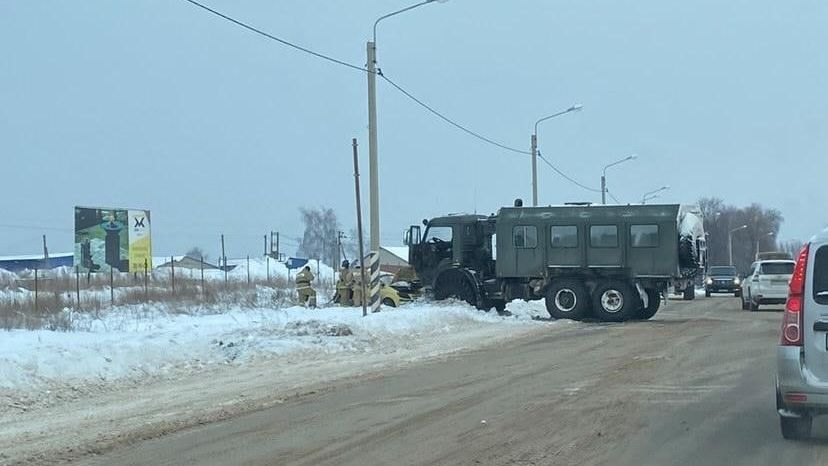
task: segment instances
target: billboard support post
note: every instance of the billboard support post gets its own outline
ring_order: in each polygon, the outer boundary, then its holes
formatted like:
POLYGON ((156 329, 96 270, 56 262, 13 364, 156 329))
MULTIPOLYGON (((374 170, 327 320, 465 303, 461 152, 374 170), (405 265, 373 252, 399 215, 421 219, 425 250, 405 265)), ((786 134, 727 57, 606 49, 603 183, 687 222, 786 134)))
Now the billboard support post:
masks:
POLYGON ((76 308, 79 312, 81 308, 80 299, 80 281, 79 266, 75 266, 76 284, 76 308))
POLYGON ((172 294, 174 297, 175 293, 175 269, 174 256, 171 256, 171 263, 170 261, 171 267, 171 286, 172 294))
POLYGON ((110 287, 111 307, 114 307, 114 267, 109 266, 111 267, 109 268, 110 274, 110 287))
POLYGON ((148 261, 145 257, 144 262, 144 288, 145 302, 148 302, 148 261))
POLYGON ((247 283, 249 287, 251 281, 250 270, 250 259, 249 254, 246 258, 247 264, 247 283))

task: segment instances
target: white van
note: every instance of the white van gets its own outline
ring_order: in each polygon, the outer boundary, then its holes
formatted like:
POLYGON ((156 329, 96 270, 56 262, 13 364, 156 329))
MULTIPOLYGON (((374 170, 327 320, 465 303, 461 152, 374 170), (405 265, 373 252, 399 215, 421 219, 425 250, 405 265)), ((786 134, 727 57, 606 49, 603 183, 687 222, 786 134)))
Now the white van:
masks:
POLYGON ((828 228, 806 243, 797 258, 790 280, 782 325, 780 342, 777 351, 777 405, 783 437, 790 439, 806 438, 810 436, 813 416, 828 414, 828 228))

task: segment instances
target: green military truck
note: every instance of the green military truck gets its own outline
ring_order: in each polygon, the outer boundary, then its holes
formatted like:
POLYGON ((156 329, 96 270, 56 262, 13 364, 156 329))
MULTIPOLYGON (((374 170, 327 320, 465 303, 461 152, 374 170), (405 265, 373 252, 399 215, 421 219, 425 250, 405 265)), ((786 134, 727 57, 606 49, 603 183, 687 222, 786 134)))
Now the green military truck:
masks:
POLYGON ((680 205, 641 205, 611 206, 573 205, 542 207, 523 207, 516 201, 516 207, 504 207, 495 215, 451 215, 423 221, 424 231, 419 225, 411 226, 406 233, 405 242, 409 247, 409 260, 424 287, 431 290, 435 299, 456 298, 464 300, 480 309, 504 311, 507 302, 516 299, 530 300, 544 299, 551 317, 578 320, 591 316, 608 322, 650 318, 658 311, 662 295, 670 286, 693 293, 693 281, 704 265, 704 231, 697 223, 687 228, 688 221, 680 213, 680 205))

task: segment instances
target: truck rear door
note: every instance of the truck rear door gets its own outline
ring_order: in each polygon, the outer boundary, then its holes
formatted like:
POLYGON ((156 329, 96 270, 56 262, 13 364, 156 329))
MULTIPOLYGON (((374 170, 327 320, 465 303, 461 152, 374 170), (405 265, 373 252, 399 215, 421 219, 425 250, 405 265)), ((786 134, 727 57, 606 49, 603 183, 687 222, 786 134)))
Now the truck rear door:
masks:
POLYGON ((513 227, 512 236, 513 241, 512 245, 515 249, 514 257, 516 274, 523 276, 537 277, 542 276, 544 267, 543 262, 543 248, 540 248, 541 235, 537 226, 533 225, 517 225, 513 227))

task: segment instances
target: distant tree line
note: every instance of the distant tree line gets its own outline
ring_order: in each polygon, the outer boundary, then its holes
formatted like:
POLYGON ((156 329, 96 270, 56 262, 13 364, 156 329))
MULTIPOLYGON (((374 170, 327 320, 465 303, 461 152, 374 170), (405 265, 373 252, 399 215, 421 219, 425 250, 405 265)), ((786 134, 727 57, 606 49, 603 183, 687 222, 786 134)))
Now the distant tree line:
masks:
POLYGON ((708 261, 711 265, 727 265, 730 261, 730 255, 728 250, 729 238, 732 234, 732 250, 733 264, 741 272, 748 271, 758 252, 785 250, 794 254, 800 245, 796 246, 791 243, 777 244, 777 237, 784 218, 779 210, 770 208, 754 203, 746 207, 738 207, 726 204, 722 199, 714 197, 703 197, 698 202, 702 213, 705 231, 707 235, 708 261))

